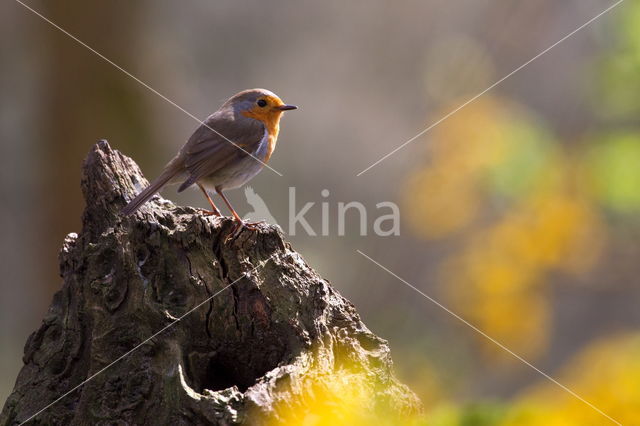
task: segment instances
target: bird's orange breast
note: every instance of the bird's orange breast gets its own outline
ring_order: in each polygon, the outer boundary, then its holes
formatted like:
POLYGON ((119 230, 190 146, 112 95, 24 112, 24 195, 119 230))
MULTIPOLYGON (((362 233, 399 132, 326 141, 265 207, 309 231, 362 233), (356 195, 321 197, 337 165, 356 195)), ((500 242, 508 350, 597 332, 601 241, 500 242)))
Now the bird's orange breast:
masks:
POLYGON ((268 135, 268 150, 264 162, 268 162, 275 148, 279 131, 279 122, 282 113, 280 111, 264 110, 260 108, 255 108, 251 110, 242 112, 244 116, 259 120, 264 124, 268 135))

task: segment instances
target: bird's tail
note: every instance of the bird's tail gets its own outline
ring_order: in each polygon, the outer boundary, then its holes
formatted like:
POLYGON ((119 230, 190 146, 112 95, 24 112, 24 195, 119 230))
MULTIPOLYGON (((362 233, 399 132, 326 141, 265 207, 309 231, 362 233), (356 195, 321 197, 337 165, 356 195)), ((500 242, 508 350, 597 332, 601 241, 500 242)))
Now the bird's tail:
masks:
POLYGON ((167 184, 172 178, 178 174, 179 169, 170 165, 161 175, 152 182, 122 209, 121 213, 127 216, 132 214, 137 211, 140 207, 167 184))

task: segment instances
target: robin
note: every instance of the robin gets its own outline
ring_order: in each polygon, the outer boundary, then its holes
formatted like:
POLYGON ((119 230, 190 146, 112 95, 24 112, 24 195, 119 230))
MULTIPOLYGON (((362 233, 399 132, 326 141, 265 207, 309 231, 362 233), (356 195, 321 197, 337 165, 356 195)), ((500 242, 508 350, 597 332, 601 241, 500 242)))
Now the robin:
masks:
POLYGON ((168 183, 183 181, 179 187, 178 193, 196 184, 206 197, 212 209, 202 211, 206 215, 221 216, 208 191, 215 191, 223 200, 231 212, 236 222, 234 233, 244 227, 250 227, 254 224, 245 223, 236 212, 224 194, 225 190, 242 186, 260 172, 269 160, 275 148, 279 130, 279 121, 284 111, 298 109, 293 105, 286 104, 273 92, 263 89, 252 89, 240 92, 229 99, 199 126, 176 155, 165 167, 162 173, 146 188, 124 207, 122 211, 123 215, 131 215, 141 206, 168 183))

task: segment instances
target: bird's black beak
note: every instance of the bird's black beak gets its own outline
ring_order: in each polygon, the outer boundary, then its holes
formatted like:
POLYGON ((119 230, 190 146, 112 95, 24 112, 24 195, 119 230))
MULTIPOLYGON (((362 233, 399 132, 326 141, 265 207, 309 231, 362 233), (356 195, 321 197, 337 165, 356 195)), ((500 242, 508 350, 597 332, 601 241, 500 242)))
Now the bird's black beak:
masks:
POLYGON ((294 105, 285 104, 277 107, 276 108, 281 111, 293 110, 298 109, 298 107, 294 105))

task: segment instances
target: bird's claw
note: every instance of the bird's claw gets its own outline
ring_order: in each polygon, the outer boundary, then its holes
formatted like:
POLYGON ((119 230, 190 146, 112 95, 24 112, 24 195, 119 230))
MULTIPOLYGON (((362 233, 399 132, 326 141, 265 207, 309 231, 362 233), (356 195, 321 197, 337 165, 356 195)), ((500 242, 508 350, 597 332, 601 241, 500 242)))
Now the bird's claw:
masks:
POLYGON ((239 236, 244 229, 248 229, 254 231, 259 229, 259 225, 267 223, 264 221, 252 222, 236 221, 232 230, 226 238, 225 243, 230 242, 228 241, 234 240, 239 236))
POLYGON ((243 222, 243 226, 249 229, 254 230, 258 230, 261 224, 262 225, 267 223, 264 221, 258 221, 256 222, 243 222))
POLYGON ((200 213, 204 216, 213 216, 220 217, 221 215, 220 211, 214 210, 199 209, 200 213))

